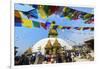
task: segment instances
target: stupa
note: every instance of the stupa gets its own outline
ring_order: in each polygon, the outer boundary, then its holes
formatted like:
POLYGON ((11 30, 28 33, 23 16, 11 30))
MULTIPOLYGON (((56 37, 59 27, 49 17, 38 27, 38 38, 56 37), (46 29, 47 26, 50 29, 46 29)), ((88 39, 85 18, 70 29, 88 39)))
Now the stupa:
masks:
POLYGON ((67 42, 60 38, 58 38, 58 33, 56 29, 50 28, 48 35, 48 38, 45 38, 39 41, 34 45, 33 44, 32 51, 35 52, 39 52, 39 51, 43 54, 48 54, 46 55, 51 54, 55 54, 59 53, 62 47, 66 49, 67 50, 71 50, 72 48, 72 46, 67 43, 67 42))

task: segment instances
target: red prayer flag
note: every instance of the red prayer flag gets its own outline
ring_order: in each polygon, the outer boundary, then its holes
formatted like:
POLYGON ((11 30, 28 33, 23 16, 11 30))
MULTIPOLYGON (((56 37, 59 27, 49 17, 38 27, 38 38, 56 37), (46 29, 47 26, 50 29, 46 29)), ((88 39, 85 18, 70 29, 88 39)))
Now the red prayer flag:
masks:
POLYGON ((44 23, 40 23, 40 24, 44 29, 48 29, 46 27, 46 24, 44 23))
POLYGON ((90 28, 88 27, 84 27, 83 30, 88 30, 90 28))

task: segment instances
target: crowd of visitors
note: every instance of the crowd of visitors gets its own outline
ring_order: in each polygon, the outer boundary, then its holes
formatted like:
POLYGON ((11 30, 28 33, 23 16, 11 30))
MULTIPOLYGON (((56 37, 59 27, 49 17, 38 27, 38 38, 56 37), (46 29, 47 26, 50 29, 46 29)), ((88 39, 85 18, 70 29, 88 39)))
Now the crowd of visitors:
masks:
POLYGON ((83 51, 67 51, 64 53, 58 53, 55 55, 50 54, 48 55, 44 55, 40 53, 42 52, 38 52, 34 54, 30 55, 28 55, 28 56, 24 54, 20 56, 15 56, 15 65, 24 65, 37 64, 46 64, 59 63, 75 62, 80 61, 82 59, 86 59, 82 61, 93 61, 93 56, 92 55, 94 54, 91 55, 92 52, 87 52, 89 51, 83 52, 85 51, 81 52, 83 51))

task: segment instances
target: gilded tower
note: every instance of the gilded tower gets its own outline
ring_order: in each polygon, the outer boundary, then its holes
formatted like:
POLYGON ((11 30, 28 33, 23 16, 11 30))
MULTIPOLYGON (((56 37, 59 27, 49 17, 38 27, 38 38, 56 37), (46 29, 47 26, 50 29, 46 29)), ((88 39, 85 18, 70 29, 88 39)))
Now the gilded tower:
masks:
POLYGON ((45 47, 46 53, 44 54, 51 54, 52 52, 52 45, 50 40, 49 39, 45 47))
MULTIPOLYGON (((45 47, 45 54, 56 54, 60 51, 61 47, 61 45, 58 41, 57 39, 58 33, 56 29, 50 28, 48 35, 49 38, 54 38, 55 40, 53 44, 52 45, 50 40, 49 39, 45 47)), ((55 24, 55 22, 52 23, 55 24)))
POLYGON ((58 34, 57 30, 52 27, 55 25, 55 21, 53 21, 51 25, 52 25, 49 31, 48 36, 49 37, 55 38, 59 35, 58 34))

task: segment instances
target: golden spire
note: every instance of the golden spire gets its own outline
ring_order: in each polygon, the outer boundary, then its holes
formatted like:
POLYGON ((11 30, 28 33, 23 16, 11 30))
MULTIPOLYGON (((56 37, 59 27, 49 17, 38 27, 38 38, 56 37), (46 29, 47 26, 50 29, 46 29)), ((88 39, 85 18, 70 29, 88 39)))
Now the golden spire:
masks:
POLYGON ((55 21, 53 21, 51 25, 51 27, 48 34, 48 37, 57 37, 58 35, 58 34, 57 30, 53 28, 55 24, 55 21))
POLYGON ((52 45, 50 40, 49 39, 45 47, 46 48, 52 48, 52 45))
POLYGON ((53 47, 61 47, 61 44, 58 42, 57 38, 53 44, 53 47))

